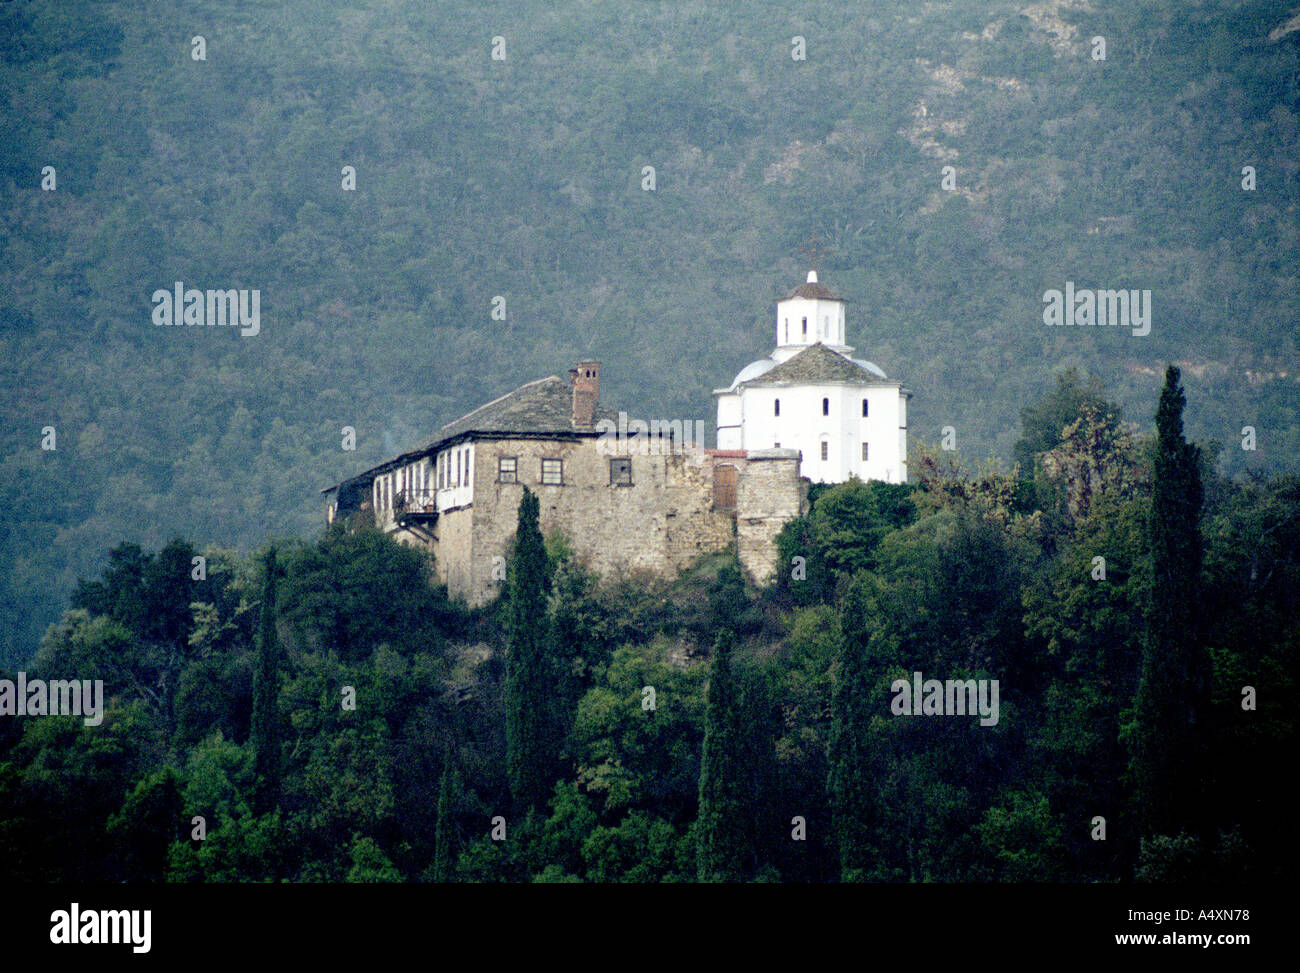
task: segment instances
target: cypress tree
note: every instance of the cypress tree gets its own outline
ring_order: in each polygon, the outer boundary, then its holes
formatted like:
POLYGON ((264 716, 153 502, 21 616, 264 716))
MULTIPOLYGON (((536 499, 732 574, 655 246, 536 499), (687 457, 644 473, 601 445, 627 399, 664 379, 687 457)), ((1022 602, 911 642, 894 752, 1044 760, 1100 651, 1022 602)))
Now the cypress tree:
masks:
POLYGON ((746 800, 745 773, 741 756, 744 745, 740 724, 740 711, 731 664, 733 636, 728 628, 717 636, 707 697, 705 733, 701 769, 697 826, 697 859, 698 879, 703 882, 743 882, 752 855, 749 839, 749 806, 746 800))
POLYGON ((461 797, 461 783, 455 760, 455 748, 448 742, 440 785, 436 825, 433 882, 444 883, 454 881, 455 868, 459 846, 459 834, 455 816, 461 797))
POLYGON ((1147 833, 1174 834, 1182 830, 1194 831, 1204 809, 1198 723, 1203 712, 1208 680, 1206 655, 1199 641, 1198 612, 1202 549, 1199 521, 1203 497, 1197 446, 1184 441, 1182 415, 1185 399, 1179 383, 1179 369, 1170 365, 1156 415, 1157 432, 1150 525, 1150 550, 1153 584, 1144 640, 1140 680, 1136 700, 1136 733, 1134 739, 1134 775, 1140 814, 1147 833))
POLYGON ((854 578, 845 596, 841 624, 841 650, 832 699, 832 725, 829 739, 830 763, 828 789, 843 881, 864 881, 874 870, 878 859, 868 819, 874 799, 870 783, 871 751, 868 740, 872 701, 880 699, 868 670, 868 609, 870 596, 866 577, 860 574, 854 578))
POLYGON ((258 664, 254 675, 253 708, 251 723, 251 739, 254 751, 255 769, 254 811, 258 814, 268 813, 278 802, 281 772, 280 732, 278 708, 278 668, 280 651, 275 627, 276 555, 273 547, 265 554, 262 602, 257 642, 258 664))
POLYGON ((553 783, 557 742, 554 731, 554 715, 561 689, 549 654, 548 615, 549 562, 539 527, 539 504, 536 496, 526 487, 519 507, 518 524, 508 582, 508 646, 505 683, 506 767, 511 793, 521 807, 544 807, 553 783))

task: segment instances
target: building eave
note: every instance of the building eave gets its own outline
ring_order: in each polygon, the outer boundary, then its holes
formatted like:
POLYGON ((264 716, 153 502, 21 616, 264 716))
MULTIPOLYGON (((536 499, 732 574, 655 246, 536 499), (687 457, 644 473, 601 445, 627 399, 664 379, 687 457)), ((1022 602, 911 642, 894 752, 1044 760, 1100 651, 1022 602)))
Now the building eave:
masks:
POLYGON ((402 454, 319 491, 322 495, 331 493, 352 482, 367 479, 372 481, 377 477, 421 459, 433 456, 445 450, 467 442, 484 441, 497 441, 511 439, 573 441, 605 435, 593 428, 554 432, 494 430, 469 430, 402 454))

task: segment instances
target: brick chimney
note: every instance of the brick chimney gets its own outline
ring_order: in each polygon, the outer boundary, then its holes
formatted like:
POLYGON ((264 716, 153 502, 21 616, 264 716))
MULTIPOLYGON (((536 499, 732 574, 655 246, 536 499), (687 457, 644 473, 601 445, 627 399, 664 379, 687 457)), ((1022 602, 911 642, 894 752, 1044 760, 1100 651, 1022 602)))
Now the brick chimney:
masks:
POLYGON ((594 423, 594 413, 599 397, 599 381, 600 361, 580 361, 570 372, 572 392, 572 422, 575 427, 590 428, 594 423))

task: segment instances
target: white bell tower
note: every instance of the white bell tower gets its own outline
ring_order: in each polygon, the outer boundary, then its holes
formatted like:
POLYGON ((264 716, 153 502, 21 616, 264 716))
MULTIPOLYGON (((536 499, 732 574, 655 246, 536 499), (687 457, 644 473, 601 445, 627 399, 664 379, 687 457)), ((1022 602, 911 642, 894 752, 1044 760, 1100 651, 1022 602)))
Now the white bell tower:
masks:
POLYGON ((845 304, 827 286, 818 282, 817 271, 809 270, 805 283, 795 288, 788 296, 777 303, 775 351, 770 356, 779 363, 785 361, 818 342, 848 357, 853 350, 845 344, 845 304))

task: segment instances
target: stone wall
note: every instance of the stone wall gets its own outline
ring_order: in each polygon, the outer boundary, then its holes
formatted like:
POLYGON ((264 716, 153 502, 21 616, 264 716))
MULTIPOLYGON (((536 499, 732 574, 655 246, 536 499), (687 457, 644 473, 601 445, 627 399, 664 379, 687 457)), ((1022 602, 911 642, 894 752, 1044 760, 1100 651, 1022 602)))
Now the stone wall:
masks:
MULTIPOLYGON (((473 505, 443 512, 434 528, 436 572, 452 596, 476 607, 494 598, 503 583, 494 576, 494 558, 510 556, 524 485, 538 495, 541 533, 562 532, 583 564, 607 579, 644 572, 660 576, 676 574, 706 554, 728 550, 734 545, 743 568, 754 583, 765 584, 774 576, 776 552, 772 542, 786 521, 798 515, 805 505, 806 483, 798 478, 798 451, 786 450, 728 454, 692 447, 683 451, 643 454, 634 447, 617 452, 597 436, 568 440, 514 439, 477 440, 474 452, 473 505), (737 468, 736 508, 714 508, 714 465, 729 465, 737 468), (631 459, 632 485, 611 485, 610 459, 616 457, 631 459), (541 459, 561 459, 563 485, 541 483, 541 459), (517 483, 499 482, 499 458, 515 457, 517 483)), ((428 547, 417 535, 399 530, 396 536, 404 542, 428 547)))
POLYGON ((780 450, 749 451, 739 478, 737 493, 736 526, 737 552, 741 565, 755 584, 766 585, 772 581, 777 569, 775 539, 786 523, 805 512, 807 505, 807 481, 799 478, 800 460, 798 450, 780 450))
MULTIPOLYGON (((612 577, 644 572, 667 574, 686 567, 701 555, 724 549, 731 543, 733 533, 731 513, 712 509, 712 469, 707 455, 700 449, 681 455, 642 455, 636 451, 618 454, 631 460, 632 482, 630 486, 611 485, 610 454, 601 452, 599 439, 590 437, 566 442, 520 439, 480 442, 476 454, 471 580, 469 588, 458 594, 474 605, 492 597, 498 585, 491 577, 491 558, 508 555, 517 524, 517 511, 525 485, 538 495, 541 531, 545 535, 557 530, 564 534, 581 561, 602 576, 612 577), (541 459, 557 458, 563 461, 563 486, 541 484, 541 459), (498 483, 498 458, 516 456, 517 483, 498 483)), ((440 530, 439 548, 446 543, 440 530)))
MULTIPOLYGON (((437 543, 434 548, 436 574, 452 593, 471 590, 474 585, 474 573, 477 567, 474 556, 473 533, 474 507, 462 507, 446 511, 440 515, 433 531, 437 538, 437 543)), ((398 536, 411 536, 402 531, 398 536)))

